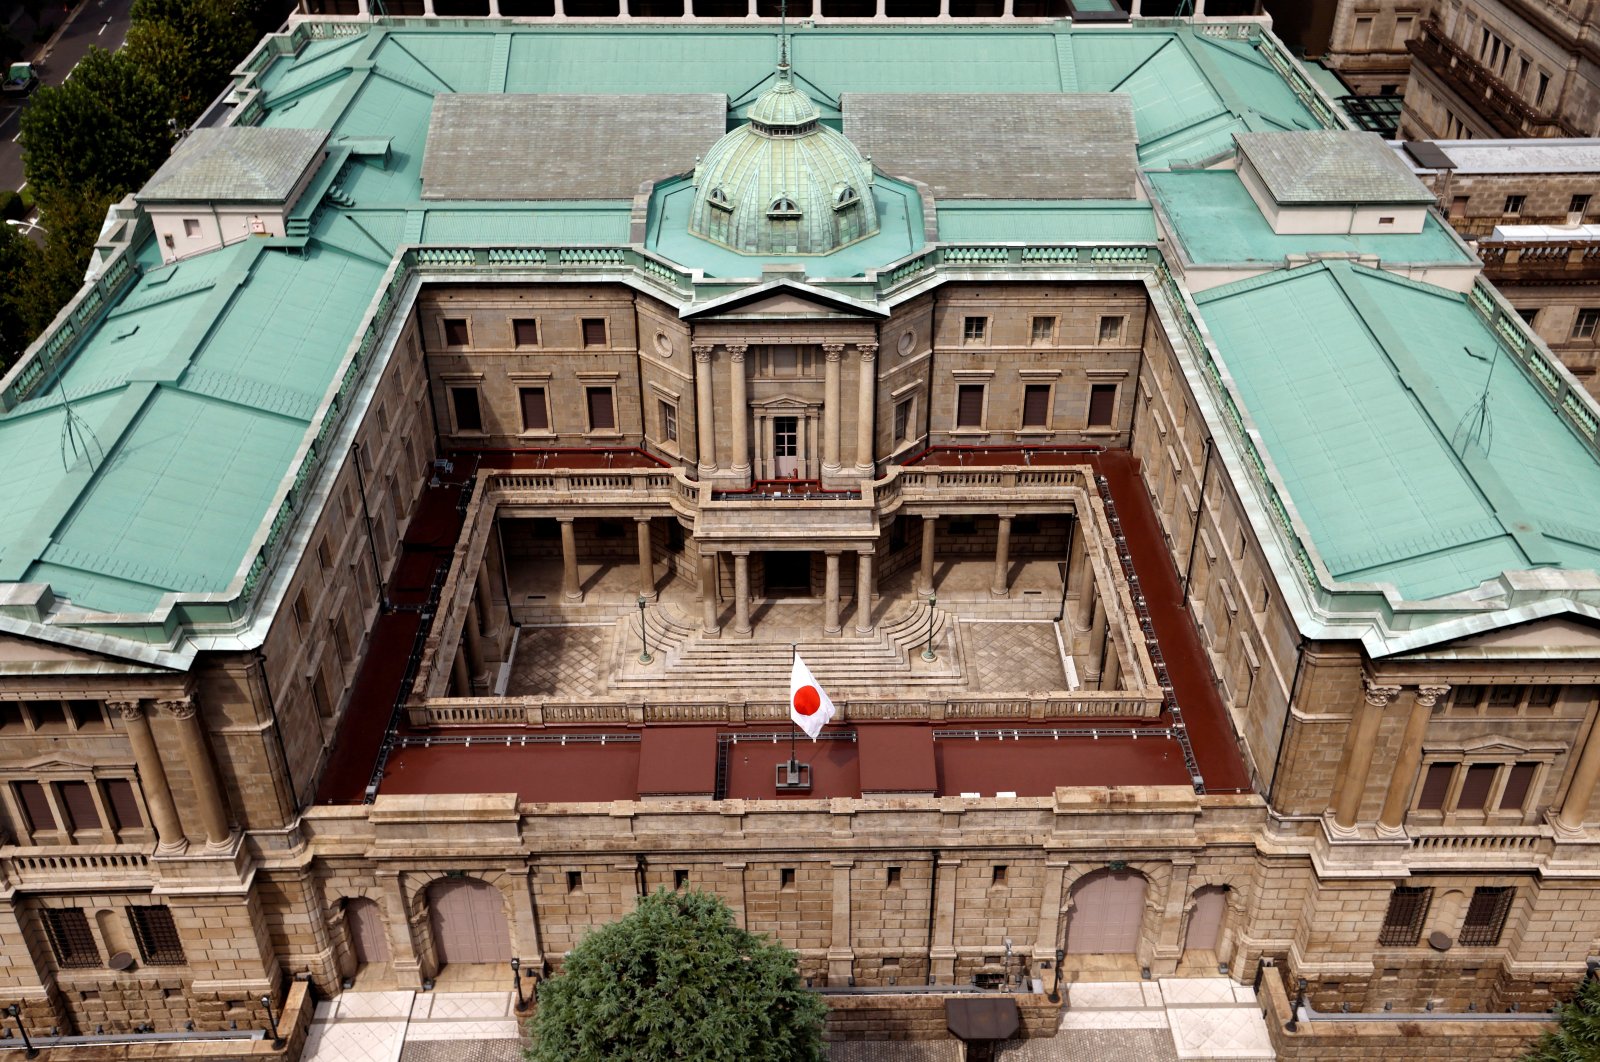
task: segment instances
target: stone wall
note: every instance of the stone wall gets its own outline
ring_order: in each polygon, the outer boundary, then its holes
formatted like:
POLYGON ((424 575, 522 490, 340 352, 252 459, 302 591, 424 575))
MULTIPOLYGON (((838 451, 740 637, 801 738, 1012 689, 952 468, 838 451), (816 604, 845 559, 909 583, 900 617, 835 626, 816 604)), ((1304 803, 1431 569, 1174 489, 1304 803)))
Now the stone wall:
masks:
MULTIPOLYGON (((917 994, 829 995, 825 997, 829 1007, 824 1036, 828 1041, 877 1040, 955 1040, 948 1030, 945 1008, 946 1000, 953 998, 975 998, 970 995, 917 994)), ((1056 1035, 1063 1004, 1050 1002, 1047 996, 1036 994, 1013 994, 1006 996, 1017 1003, 1021 1025, 1017 1039, 1048 1038, 1056 1035)))

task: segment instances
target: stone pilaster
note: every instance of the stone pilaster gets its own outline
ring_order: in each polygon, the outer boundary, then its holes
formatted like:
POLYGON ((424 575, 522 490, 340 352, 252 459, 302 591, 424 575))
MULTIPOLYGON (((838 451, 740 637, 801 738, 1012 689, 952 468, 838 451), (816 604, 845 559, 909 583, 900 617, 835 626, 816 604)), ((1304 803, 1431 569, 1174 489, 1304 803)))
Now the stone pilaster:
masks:
POLYGON ((108 701, 108 706, 123 722, 128 735, 146 804, 157 836, 159 855, 175 855, 185 851, 188 842, 170 790, 169 782, 141 702, 137 700, 108 701))
POLYGON ((1384 709, 1402 692, 1398 686, 1379 686, 1364 676, 1364 698, 1357 710, 1348 745, 1347 768, 1340 779, 1334 810, 1334 825, 1337 831, 1353 831, 1369 777, 1378 728, 1384 709))
POLYGON ((230 846, 232 835, 223 795, 194 699, 189 696, 158 700, 157 706, 176 721, 180 745, 195 790, 200 820, 206 836, 208 849, 223 849, 230 846))

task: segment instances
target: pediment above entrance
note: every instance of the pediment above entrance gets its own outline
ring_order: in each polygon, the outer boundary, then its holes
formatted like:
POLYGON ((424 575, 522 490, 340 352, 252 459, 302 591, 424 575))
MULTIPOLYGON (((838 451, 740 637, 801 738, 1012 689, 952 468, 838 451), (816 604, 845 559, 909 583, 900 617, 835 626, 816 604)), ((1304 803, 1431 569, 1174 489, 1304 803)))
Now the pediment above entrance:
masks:
POLYGON ((767 281, 685 310, 681 315, 686 319, 702 320, 726 317, 743 319, 752 318, 791 319, 797 318, 884 319, 889 313, 874 302, 859 300, 801 282, 783 279, 767 281))
POLYGON ((1575 616, 1564 615, 1497 629, 1463 639, 1453 644, 1459 647, 1524 649, 1530 647, 1572 649, 1589 649, 1600 657, 1600 626, 1575 616))

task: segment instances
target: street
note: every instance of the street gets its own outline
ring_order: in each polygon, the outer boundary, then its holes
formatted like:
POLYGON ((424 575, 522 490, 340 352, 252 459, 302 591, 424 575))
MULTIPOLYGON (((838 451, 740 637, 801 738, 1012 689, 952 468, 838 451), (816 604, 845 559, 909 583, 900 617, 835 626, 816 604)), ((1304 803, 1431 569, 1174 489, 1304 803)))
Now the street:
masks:
MULTIPOLYGON (((82 0, 49 51, 39 74, 43 85, 61 84, 92 45, 113 51, 121 47, 127 31, 132 0, 82 0)), ((19 189, 24 181, 21 145, 17 142, 24 103, 18 106, 0 105, 0 188, 19 189)))

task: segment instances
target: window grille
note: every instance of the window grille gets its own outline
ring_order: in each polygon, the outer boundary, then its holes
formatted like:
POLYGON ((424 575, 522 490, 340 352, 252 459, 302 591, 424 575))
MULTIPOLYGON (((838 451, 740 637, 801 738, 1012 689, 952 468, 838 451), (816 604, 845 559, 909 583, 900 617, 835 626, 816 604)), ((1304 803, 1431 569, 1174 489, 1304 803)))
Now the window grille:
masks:
POLYGON ((129 907, 130 922, 144 961, 147 965, 182 965, 186 961, 177 929, 169 907, 162 905, 129 907))
POLYGON ((59 965, 64 968, 87 968, 101 965, 101 956, 83 908, 46 908, 44 912, 46 929, 59 965))
POLYGON ((1431 902, 1432 888, 1399 886, 1393 890, 1382 928, 1379 934, 1379 945, 1389 947, 1403 947, 1414 946, 1418 943, 1429 906, 1431 902))
POLYGON ((1474 890, 1460 933, 1459 943, 1465 946, 1492 946, 1498 944, 1514 894, 1514 889, 1510 887, 1479 887, 1474 890))

